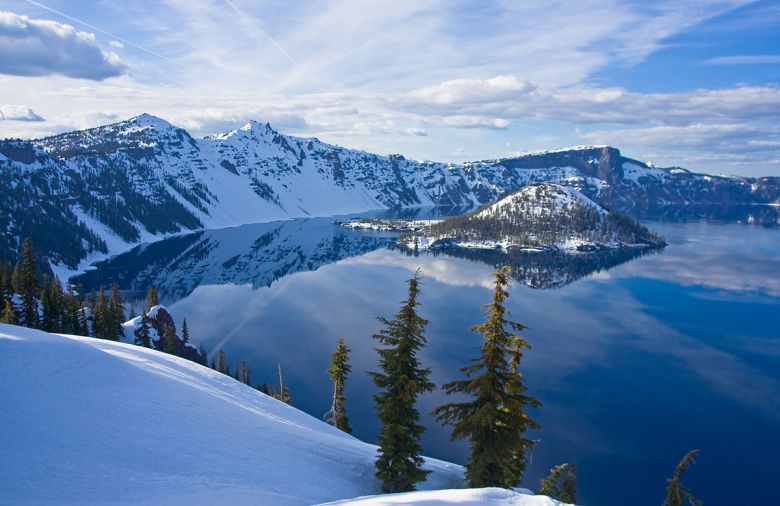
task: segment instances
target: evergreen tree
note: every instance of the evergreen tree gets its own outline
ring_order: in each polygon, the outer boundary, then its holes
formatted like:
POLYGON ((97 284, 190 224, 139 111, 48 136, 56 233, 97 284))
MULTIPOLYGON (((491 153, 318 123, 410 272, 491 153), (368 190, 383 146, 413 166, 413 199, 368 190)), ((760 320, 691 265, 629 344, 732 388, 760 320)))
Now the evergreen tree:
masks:
POLYGON ((200 361, 201 365, 208 366, 208 354, 205 349, 203 345, 203 343, 202 342, 199 346, 198 351, 200 357, 200 361))
POLYGON ((86 311, 87 308, 83 305, 83 301, 79 301, 79 307, 77 311, 77 319, 79 331, 77 335, 88 336, 94 335, 93 334, 90 329, 86 311))
POLYGON ((110 339, 110 324, 108 310, 108 305, 103 288, 101 288, 97 295, 93 309, 93 333, 94 337, 102 339, 110 339))
POLYGON ((236 379, 244 384, 249 385, 250 383, 250 370, 244 360, 240 360, 236 368, 236 379))
POLYGON ((544 495, 556 499, 562 503, 576 504, 576 469, 574 464, 565 463, 553 467, 548 476, 540 481, 540 487, 537 494, 544 495))
POLYGON ((164 348, 164 352, 174 355, 179 355, 179 340, 175 333, 173 326, 170 325, 165 327, 163 334, 164 348))
POLYGON ((333 383, 333 398, 331 407, 326 416, 326 421, 342 431, 351 434, 352 430, 345 409, 345 402, 344 387, 347 376, 351 370, 351 366, 348 364, 349 354, 351 350, 345 345, 344 339, 340 337, 338 340, 336 351, 332 354, 328 373, 333 383))
POLYGON ((123 333, 123 324, 125 320, 125 313, 122 299, 117 284, 112 284, 111 293, 108 303, 107 333, 108 337, 106 338, 113 340, 119 340, 123 333))
POLYGON ((134 344, 148 348, 152 348, 152 341, 151 337, 149 317, 144 313, 141 317, 140 325, 134 330, 134 344))
POLYGON ((219 350, 216 361, 215 368, 219 373, 227 374, 228 369, 225 354, 223 350, 219 350))
POLYGON ((387 493, 403 492, 413 490, 418 482, 424 481, 429 471, 422 469, 423 459, 420 454, 422 450, 419 440, 425 428, 418 423, 419 413, 415 408, 416 400, 421 393, 433 390, 434 386, 428 379, 431 369, 421 367, 416 353, 426 344, 424 331, 428 321, 418 315, 417 310, 420 287, 419 270, 412 279, 408 280, 408 297, 392 320, 378 318, 384 327, 374 337, 385 347, 377 349, 381 372, 370 373, 380 392, 374 398, 378 415, 382 425, 379 437, 379 456, 375 464, 377 477, 382 483, 382 490, 387 493))
POLYGON ((452 440, 469 439, 471 453, 466 468, 466 477, 471 487, 486 487, 495 486, 509 488, 516 486, 520 481, 525 468, 526 454, 534 442, 523 437, 527 429, 540 426, 526 414, 526 408, 540 406, 539 401, 527 395, 522 376, 518 369, 523 348, 531 348, 527 341, 511 331, 522 331, 525 327, 521 324, 508 320, 509 314, 504 305, 507 298, 509 281, 507 268, 500 268, 495 273, 495 287, 492 301, 487 307, 485 323, 472 327, 484 337, 480 357, 472 360, 470 365, 460 369, 468 379, 447 383, 443 388, 447 394, 466 394, 474 397, 471 401, 445 404, 433 411, 440 422, 453 426, 452 440))
POLYGON ((4 305, 2 313, 0 316, 0 323, 16 325, 18 321, 17 320, 16 312, 10 300, 3 298, 4 302, 4 305))
POLYGON ((22 252, 21 259, 14 270, 14 288, 17 294, 19 294, 22 300, 22 312, 23 322, 25 326, 36 328, 40 326, 37 297, 39 293, 38 275, 35 260, 35 256, 31 239, 27 237, 22 244, 22 252))
POLYGON ((146 295, 147 303, 147 307, 145 311, 146 313, 153 307, 159 304, 159 299, 158 294, 155 288, 150 286, 147 291, 147 297, 146 295))
POLYGON ((676 467, 672 478, 667 479, 666 496, 662 506, 682 506, 686 501, 691 506, 701 506, 703 503, 695 498, 688 488, 683 485, 681 481, 681 477, 695 461, 696 456, 700 453, 700 450, 695 449, 688 452, 680 461, 676 467))
POLYGON ((62 299, 62 324, 63 332, 76 335, 81 334, 81 329, 79 323, 79 316, 80 304, 75 294, 71 285, 67 285, 67 290, 62 299))
POLYGON ((57 332, 64 332, 64 327, 63 322, 65 318, 65 296, 62 285, 58 277, 54 276, 54 277, 50 285, 50 293, 49 297, 51 301, 53 314, 53 322, 57 332))
POLYGON ((49 279, 46 275, 41 283, 41 287, 39 297, 40 303, 41 325, 41 329, 50 332, 57 332, 55 322, 56 318, 54 304, 51 295, 51 288, 49 279))
POLYGON ((186 317, 183 321, 182 326, 182 341, 185 346, 189 343, 189 332, 186 317))
POLYGON ((13 291, 12 285, 11 268, 10 264, 7 262, 2 262, 0 265, 0 295, 3 296, 9 297, 13 291))
POLYGON ((279 390, 277 392, 273 392, 272 395, 275 398, 287 404, 291 404, 291 397, 289 389, 284 383, 281 365, 278 363, 279 386, 279 390))

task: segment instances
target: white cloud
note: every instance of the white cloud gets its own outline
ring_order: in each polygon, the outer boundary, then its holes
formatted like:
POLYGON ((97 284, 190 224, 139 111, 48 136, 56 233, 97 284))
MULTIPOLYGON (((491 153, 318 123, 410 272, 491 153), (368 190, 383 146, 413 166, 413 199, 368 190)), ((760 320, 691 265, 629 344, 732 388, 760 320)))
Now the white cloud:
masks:
POLYGON ((116 40, 110 40, 109 43, 110 46, 115 48, 120 49, 124 48, 124 43, 121 42, 116 40))
POLYGON ((0 60, 0 73, 21 76, 44 76, 52 74, 60 74, 71 77, 98 80, 117 76, 125 72, 125 67, 116 54, 103 52, 97 44, 93 34, 78 31, 72 26, 48 20, 34 19, 9 12, 0 12, 0 52, 3 56, 0 60))
POLYGON ((516 98, 520 95, 527 94, 535 89, 536 85, 530 81, 522 80, 514 76, 497 76, 487 79, 458 79, 448 81, 435 85, 412 91, 409 95, 413 101, 445 105, 454 104, 465 104, 493 102, 516 98))
POLYGON ((11 105, 8 104, 0 106, 0 114, 2 115, 1 119, 8 121, 37 122, 42 122, 46 120, 34 112, 31 108, 21 105, 11 105))
POLYGON ((752 65, 775 64, 780 64, 780 55, 735 55, 729 56, 711 58, 704 61, 705 64, 714 65, 752 65))
POLYGON ((441 121, 445 125, 457 128, 471 128, 494 129, 507 129, 511 124, 506 119, 498 118, 484 118, 476 116, 460 115, 455 115, 442 118, 441 121))
POLYGON ((780 147, 780 127, 760 127, 742 124, 694 124, 683 126, 660 126, 641 128, 596 131, 582 134, 583 139, 589 142, 616 145, 627 145, 668 148, 673 149, 704 149, 721 154, 748 154, 753 157, 763 152, 776 152, 780 147))

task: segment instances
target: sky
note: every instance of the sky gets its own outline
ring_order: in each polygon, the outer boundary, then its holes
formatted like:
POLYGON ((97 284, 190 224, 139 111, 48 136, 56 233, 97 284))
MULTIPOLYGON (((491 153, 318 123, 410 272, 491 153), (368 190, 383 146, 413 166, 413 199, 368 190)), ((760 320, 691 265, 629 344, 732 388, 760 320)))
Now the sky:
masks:
POLYGON ((163 118, 197 136, 230 131, 252 119, 269 123, 282 132, 382 154, 399 153, 411 158, 455 162, 513 156, 531 151, 587 144, 607 144, 620 148, 624 155, 663 166, 679 166, 702 172, 747 175, 780 175, 780 2, 763 0, 473 0, 305 0, 143 0, 131 1, 0 0, 0 137, 32 138, 119 121, 146 112, 163 118))

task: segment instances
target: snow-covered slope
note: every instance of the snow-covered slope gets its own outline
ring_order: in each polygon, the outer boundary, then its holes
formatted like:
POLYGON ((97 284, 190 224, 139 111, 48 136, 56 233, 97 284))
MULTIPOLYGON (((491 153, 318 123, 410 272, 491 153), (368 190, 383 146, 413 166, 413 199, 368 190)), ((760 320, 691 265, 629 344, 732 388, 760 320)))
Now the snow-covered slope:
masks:
POLYGON ((663 240, 641 225, 626 217, 607 210, 573 188, 552 183, 531 184, 516 192, 470 214, 449 219, 429 225, 416 232, 402 236, 399 241, 401 245, 414 249, 431 249, 455 247, 488 249, 561 250, 589 251, 629 247, 659 247, 665 244, 663 240))
POLYGON ((780 201, 780 178, 739 178, 708 176, 679 169, 658 169, 622 156, 617 149, 604 146, 583 146, 510 158, 455 164, 410 160, 400 155, 383 156, 327 144, 313 138, 300 138, 281 134, 266 124, 253 122, 228 133, 199 139, 161 119, 145 114, 123 122, 32 141, 0 140, 0 217, 8 224, 0 233, 0 258, 15 258, 19 239, 31 235, 40 252, 56 264, 75 268, 96 257, 129 249, 131 245, 187 230, 224 227, 296 217, 327 216, 380 208, 414 206, 464 206, 485 204, 534 182, 554 182, 576 188, 598 203, 619 209, 648 209, 675 204, 771 203, 780 201))
POLYGON ((537 496, 519 491, 513 491, 497 488, 485 488, 481 489, 467 489, 424 491, 398 494, 363 497, 350 500, 327 503, 327 506, 377 506, 406 505, 413 504, 417 506, 482 506, 559 506, 563 504, 545 496, 537 496))
MULTIPOLYGON (((241 504, 304 505, 379 493, 373 466, 376 448, 217 372, 176 357, 140 347, 90 338, 56 335, 0 323, 0 386, 2 450, 0 458, 0 505, 146 504, 151 505, 241 504)), ((452 488, 462 485, 461 467, 430 459, 426 465, 434 471, 422 488, 452 488)))

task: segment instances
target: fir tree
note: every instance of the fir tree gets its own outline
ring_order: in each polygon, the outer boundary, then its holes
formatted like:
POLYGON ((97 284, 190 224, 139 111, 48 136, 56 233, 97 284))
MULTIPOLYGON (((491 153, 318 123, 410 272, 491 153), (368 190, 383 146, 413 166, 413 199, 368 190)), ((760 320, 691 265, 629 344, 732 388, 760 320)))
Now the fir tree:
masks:
POLYGON ((348 364, 349 354, 351 350, 345 345, 344 339, 340 337, 337 343, 336 351, 332 354, 328 373, 333 383, 333 395, 332 404, 330 409, 326 416, 326 421, 342 431, 351 434, 352 430, 345 409, 345 402, 344 387, 347 376, 351 370, 351 366, 348 364))
POLYGON ((93 311, 93 333, 94 337, 102 339, 109 339, 110 331, 108 308, 108 306, 103 288, 101 288, 95 300, 93 311))
POLYGON ((565 463, 553 467, 548 476, 540 481, 540 487, 537 494, 548 496, 564 503, 576 504, 576 469, 574 464, 565 463))
POLYGON ((80 305, 71 285, 67 285, 67 292, 63 296, 63 309, 62 322, 63 332, 76 335, 82 334, 79 322, 79 315, 80 305))
POLYGON ((35 261, 35 256, 31 239, 27 237, 22 244, 22 252, 21 259, 14 270, 14 290, 22 297, 22 312, 23 322, 25 326, 36 328, 39 327, 39 321, 38 302, 37 297, 39 293, 38 276, 35 261))
POLYGON ((148 348, 152 348, 152 343, 149 318, 145 312, 141 317, 140 325, 134 330, 134 344, 148 348))
MULTIPOLYGON (((203 343, 201 343, 198 348, 198 352, 200 357, 200 361, 201 365, 208 366, 208 354, 203 345, 203 343)), ((213 369, 213 364, 212 367, 213 369)))
POLYGON ((421 368, 417 353, 426 343, 424 332, 428 321, 418 315, 417 309, 420 292, 419 270, 409 282, 408 297, 392 320, 378 318, 384 328, 373 336, 385 347, 377 349, 381 372, 370 373, 380 392, 374 398, 378 415, 382 425, 379 437, 379 456, 375 464, 377 477, 382 483, 382 490, 387 493, 403 492, 413 490, 418 482, 424 481, 429 471, 422 469, 421 445, 419 440, 425 429, 419 422, 419 413, 415 408, 416 400, 421 393, 433 390, 434 386, 428 379, 430 368, 421 368))
POLYGON ((55 319, 55 310, 53 306, 53 302, 51 296, 50 282, 48 277, 44 277, 41 286, 39 297, 40 303, 41 325, 41 329, 50 332, 56 332, 55 319))
POLYGON ((179 340, 176 335, 173 326, 169 325, 164 329, 162 338, 164 342, 164 351, 169 354, 175 355, 179 355, 179 340))
POLYGON ((122 299, 117 284, 112 284, 111 293, 108 303, 107 331, 108 339, 119 340, 123 333, 123 324, 125 320, 125 313, 122 299))
POLYGON ((250 370, 244 360, 240 360, 236 368, 236 379, 244 384, 249 385, 250 383, 250 370))
POLYGON ((219 350, 216 361, 215 368, 219 373, 227 374, 228 369, 225 354, 223 350, 219 350))
POLYGON ((159 304, 159 299, 157 291, 155 288, 150 286, 147 291, 146 300, 147 298, 147 307, 145 311, 146 313, 153 307, 159 304))
POLYGON ((287 404, 291 404, 291 397, 289 389, 284 383, 281 365, 278 362, 277 367, 278 367, 279 383, 279 388, 278 392, 275 392, 271 395, 275 398, 287 404))
POLYGON ((503 305, 508 296, 507 287, 509 283, 507 267, 495 271, 495 287, 492 301, 487 307, 485 323, 472 327, 484 337, 480 357, 472 360, 470 365, 460 369, 468 379, 447 383, 443 388, 447 394, 467 394, 474 398, 470 401, 443 405, 434 411, 441 423, 453 426, 451 440, 466 439, 470 441, 470 457, 466 467, 466 477, 471 487, 486 487, 495 486, 509 488, 518 485, 525 467, 526 453, 534 443, 523 437, 527 429, 540 427, 526 413, 526 408, 540 406, 539 401, 527 395, 522 376, 518 369, 523 348, 531 348, 527 341, 511 331, 520 331, 524 329, 523 325, 506 319, 510 315, 503 305))
POLYGON ((186 317, 183 321, 182 326, 182 341, 185 346, 189 343, 189 332, 186 317))
POLYGON ((13 291, 12 285, 11 268, 9 262, 2 262, 0 265, 0 295, 6 297, 10 296, 13 291))
POLYGON ((17 320, 17 316, 11 301, 7 299, 3 299, 4 301, 4 305, 2 313, 0 316, 0 323, 16 325, 18 321, 17 320))
POLYGON ((688 452, 680 461, 676 467, 672 478, 667 479, 666 496, 662 506, 683 506, 686 501, 691 506, 701 506, 703 503, 695 498, 688 488, 683 485, 681 481, 681 477, 695 461, 696 457, 700 452, 697 448, 688 452))

